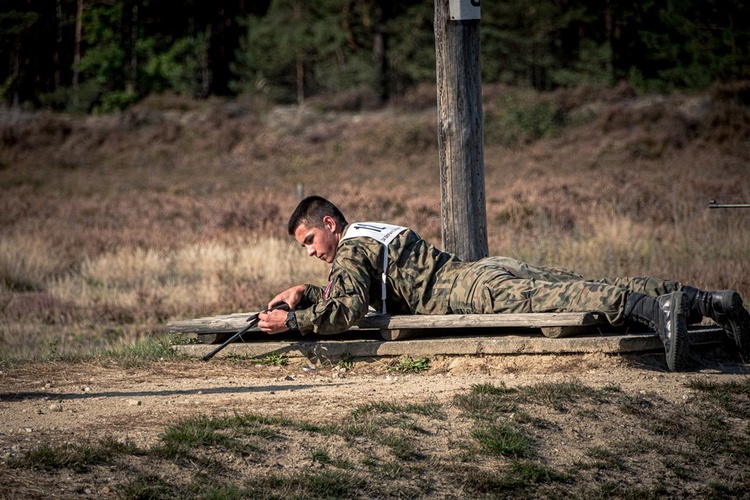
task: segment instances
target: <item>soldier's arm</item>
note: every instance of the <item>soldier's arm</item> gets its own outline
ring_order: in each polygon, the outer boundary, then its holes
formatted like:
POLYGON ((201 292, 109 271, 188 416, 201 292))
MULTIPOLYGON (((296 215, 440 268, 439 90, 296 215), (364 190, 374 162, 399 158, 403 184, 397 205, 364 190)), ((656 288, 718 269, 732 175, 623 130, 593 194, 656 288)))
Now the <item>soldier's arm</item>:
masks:
POLYGON ((314 332, 320 334, 334 334, 343 332, 356 323, 367 313, 370 300, 370 288, 372 280, 373 266, 373 259, 377 259, 377 246, 373 249, 369 245, 352 243, 341 245, 333 265, 333 270, 328 288, 329 292, 326 299, 324 290, 321 296, 312 306, 295 312, 299 331, 303 334, 314 332))

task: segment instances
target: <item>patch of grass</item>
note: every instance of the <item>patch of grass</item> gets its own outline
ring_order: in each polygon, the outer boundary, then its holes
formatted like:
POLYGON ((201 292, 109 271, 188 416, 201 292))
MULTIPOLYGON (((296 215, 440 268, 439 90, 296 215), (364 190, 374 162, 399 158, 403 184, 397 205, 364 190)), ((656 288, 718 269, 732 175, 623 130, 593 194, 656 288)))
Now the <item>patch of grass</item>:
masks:
POLYGON ((285 366, 288 362, 288 358, 280 354, 273 353, 266 356, 259 360, 260 364, 276 366, 285 366))
POLYGON ((446 413, 441 404, 437 403, 427 403, 399 404, 381 401, 364 404, 359 406, 352 411, 352 416, 356 418, 371 413, 393 413, 414 414, 442 420, 446 418, 446 413))
POLYGON ((148 499, 173 498, 178 496, 179 489, 161 476, 157 474, 138 474, 121 486, 120 495, 126 499, 148 499))
POLYGON ((244 498, 280 498, 299 499, 310 498, 345 499, 359 497, 366 497, 368 492, 375 495, 375 491, 370 491, 368 487, 368 481, 349 471, 335 470, 325 470, 315 473, 306 472, 290 475, 270 474, 255 478, 247 482, 243 492, 244 498))
POLYGON ((382 432, 376 437, 376 441, 381 444, 388 447, 397 459, 407 461, 421 460, 425 457, 413 440, 408 436, 402 433, 394 432, 382 432))
POLYGON ((138 447, 129 442, 121 442, 111 438, 106 438, 95 444, 86 443, 80 444, 66 444, 57 446, 48 444, 43 444, 26 452, 22 458, 8 461, 8 466, 14 468, 26 468, 52 470, 66 468, 80 473, 85 472, 92 466, 113 464, 116 457, 122 455, 139 453, 138 447))
POLYGON ((543 404, 551 404, 556 411, 563 412, 567 412, 567 405, 574 402, 581 397, 590 397, 595 395, 595 391, 589 387, 585 386, 578 380, 572 380, 572 381, 556 383, 543 383, 532 386, 524 387, 521 392, 522 396, 527 400, 543 404))
POLYGON ((647 417, 653 413, 654 405, 651 401, 641 396, 620 394, 616 400, 617 407, 622 413, 638 417, 647 417))
POLYGON ((105 351, 102 357, 121 366, 128 368, 145 367, 156 361, 179 359, 180 355, 175 352, 171 347, 173 343, 173 339, 171 335, 163 335, 165 336, 154 335, 141 340, 136 341, 129 345, 116 347, 105 351))
POLYGON ((394 362, 390 369, 392 371, 405 374, 408 373, 421 373, 428 370, 430 365, 429 359, 425 357, 415 359, 408 356, 403 356, 394 362))
POLYGON ((519 397, 517 389, 507 389, 503 383, 499 386, 494 386, 490 384, 482 384, 480 385, 473 385, 470 392, 456 395, 453 400, 455 405, 468 414, 472 418, 484 419, 492 421, 502 414, 507 414, 516 410, 518 406, 519 397))
POLYGON ((595 461, 588 466, 600 470, 619 470, 623 468, 624 464, 622 456, 619 452, 614 449, 609 449, 602 447, 596 446, 590 448, 585 451, 586 456, 594 460, 595 461))
POLYGON ((324 449, 315 449, 310 452, 312 461, 327 465, 331 465, 338 468, 343 469, 352 469, 354 468, 353 464, 349 461, 341 458, 336 458, 332 457, 328 450, 324 449))
POLYGON ((337 367, 342 369, 351 370, 355 365, 355 364, 360 358, 355 357, 348 354, 344 354, 339 360, 336 365, 337 367))
POLYGON ((314 462, 318 462, 326 464, 331 462, 330 456, 327 450, 320 449, 316 449, 311 451, 311 458, 314 462))
POLYGON ((472 467, 465 468, 453 467, 453 474, 459 477, 465 489, 474 494, 488 494, 493 498, 499 497, 504 498, 510 494, 509 498, 543 498, 547 497, 560 498, 567 496, 563 493, 546 495, 538 487, 557 483, 566 484, 572 482, 573 476, 556 471, 530 461, 522 460, 513 460, 508 466, 498 470, 494 469, 490 470, 482 468, 472 467))
POLYGON ((513 476, 525 485, 552 482, 569 482, 572 477, 568 474, 560 473, 551 469, 530 461, 513 461, 511 465, 511 471, 513 476))
POLYGON ((374 459, 368 459, 362 463, 376 474, 379 476, 391 479, 398 479, 407 477, 408 467, 400 461, 396 460, 391 460, 380 462, 374 459))
POLYGON ((161 436, 162 444, 162 452, 166 457, 175 458, 190 456, 191 452, 196 448, 212 446, 217 446, 237 453, 250 453, 258 450, 258 447, 238 438, 247 437, 258 437, 269 439, 276 437, 277 433, 272 429, 262 424, 252 415, 235 415, 230 417, 216 418, 201 416, 186 419, 169 426, 161 436))
POLYGON ((486 424, 479 426, 472 431, 472 437, 477 440, 482 449, 491 454, 504 457, 519 458, 529 455, 531 451, 528 439, 517 427, 510 423, 501 421, 501 422, 486 424))
POLYGON ((668 492, 664 486, 658 486, 651 488, 639 486, 632 486, 613 481, 606 480, 601 482, 596 482, 586 485, 585 491, 587 494, 596 498, 604 498, 645 499, 661 498, 666 497, 668 492))
POLYGON ((747 378, 741 381, 719 382, 714 382, 703 380, 691 380, 685 385, 689 388, 697 391, 718 404, 729 413, 739 418, 750 418, 750 379, 747 378))

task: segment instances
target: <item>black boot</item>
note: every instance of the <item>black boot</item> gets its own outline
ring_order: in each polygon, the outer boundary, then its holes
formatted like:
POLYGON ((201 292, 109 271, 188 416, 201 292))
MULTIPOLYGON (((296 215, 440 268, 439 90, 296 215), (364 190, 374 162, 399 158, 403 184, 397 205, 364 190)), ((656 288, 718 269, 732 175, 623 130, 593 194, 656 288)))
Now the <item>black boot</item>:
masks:
POLYGON ((688 344, 687 319, 689 312, 689 305, 684 292, 675 292, 656 297, 652 297, 632 291, 628 296, 625 306, 624 315, 626 319, 634 320, 648 326, 657 332, 664 346, 668 368, 672 371, 680 371, 687 365, 688 351, 688 344))
POLYGON ((744 307, 740 296, 735 290, 704 291, 686 285, 683 290, 690 302, 690 316, 708 317, 722 327, 736 345, 743 359, 750 359, 750 314, 744 307))

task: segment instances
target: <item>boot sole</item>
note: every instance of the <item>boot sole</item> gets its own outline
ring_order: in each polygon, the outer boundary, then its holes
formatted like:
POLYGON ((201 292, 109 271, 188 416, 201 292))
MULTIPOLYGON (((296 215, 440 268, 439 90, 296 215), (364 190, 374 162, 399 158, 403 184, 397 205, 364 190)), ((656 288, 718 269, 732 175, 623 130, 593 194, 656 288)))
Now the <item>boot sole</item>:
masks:
POLYGON ((670 348, 666 353, 666 359, 668 368, 672 371, 683 371, 687 366, 688 362, 689 344, 687 324, 687 320, 690 311, 690 307, 683 292, 677 292, 673 294, 673 299, 676 303, 673 309, 677 314, 671 319, 674 335, 670 342, 670 348))
POLYGON ((750 356, 750 314, 744 307, 743 302, 740 296, 737 292, 732 291, 730 299, 730 305, 727 310, 721 323, 722 328, 727 332, 734 341, 742 358, 746 361, 750 356))

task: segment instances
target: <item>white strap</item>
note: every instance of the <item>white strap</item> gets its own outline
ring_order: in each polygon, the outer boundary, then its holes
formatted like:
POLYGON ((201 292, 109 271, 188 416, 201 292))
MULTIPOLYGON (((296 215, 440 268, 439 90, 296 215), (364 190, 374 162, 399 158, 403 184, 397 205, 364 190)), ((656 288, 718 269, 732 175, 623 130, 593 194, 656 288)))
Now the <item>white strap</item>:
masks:
POLYGON ((386 304, 386 286, 388 259, 388 244, 396 238, 401 233, 407 229, 406 227, 380 223, 368 222, 351 224, 347 229, 346 233, 342 236, 341 240, 359 237, 368 237, 376 240, 384 246, 384 251, 383 268, 381 276, 381 287, 382 313, 387 315, 386 304))

